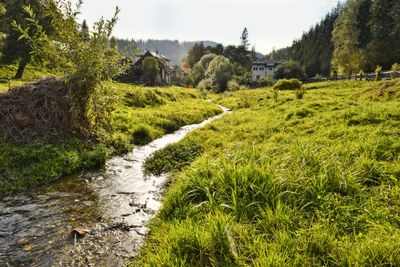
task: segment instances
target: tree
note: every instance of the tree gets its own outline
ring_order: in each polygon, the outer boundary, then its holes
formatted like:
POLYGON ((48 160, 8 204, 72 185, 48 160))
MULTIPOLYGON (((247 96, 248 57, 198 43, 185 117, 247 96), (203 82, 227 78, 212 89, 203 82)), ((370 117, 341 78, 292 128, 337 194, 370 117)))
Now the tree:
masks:
POLYGON ((173 84, 177 85, 182 86, 185 84, 185 77, 184 73, 182 69, 179 65, 174 65, 173 67, 175 74, 174 78, 173 79, 173 84))
POLYGON ((150 85, 155 85, 159 74, 160 70, 157 59, 153 57, 147 57, 143 60, 142 65, 143 74, 147 84, 150 85))
POLYGON ((385 69, 389 69, 394 62, 398 62, 400 59, 400 15, 399 16, 400 8, 400 2, 393 0, 375 0, 371 2, 370 11, 370 18, 368 24, 370 28, 370 34, 371 38, 368 46, 369 62, 369 66, 372 70, 377 65, 381 65, 385 69))
POLYGON ((119 11, 117 7, 113 17, 106 21, 102 19, 95 24, 93 35, 89 35, 89 40, 84 40, 79 30, 81 25, 76 21, 76 17, 79 13, 79 3, 76 11, 71 8, 72 4, 68 1, 58 1, 54 3, 46 0, 42 4, 46 11, 44 15, 52 18, 51 26, 55 28, 52 35, 48 35, 31 6, 24 6, 23 9, 29 19, 27 25, 12 23, 31 50, 33 57, 40 55, 50 62, 58 62, 65 75, 65 79, 70 89, 69 96, 75 120, 76 128, 83 133, 93 130, 101 137, 110 129, 109 118, 111 104, 114 100, 109 95, 108 88, 103 81, 109 81, 119 75, 125 70, 125 66, 120 64, 122 57, 117 53, 108 54, 109 43, 112 31, 117 21, 119 11))
POLYGON ((194 46, 189 49, 187 56, 185 60, 189 62, 190 66, 194 66, 205 54, 205 48, 203 42, 199 42, 201 43, 196 43, 194 46))
POLYGON ((210 79, 212 82, 214 87, 216 87, 217 92, 222 92, 226 90, 228 81, 232 79, 233 73, 233 66, 228 58, 226 58, 223 56, 216 56, 210 63, 206 72, 205 77, 206 79, 210 79))
POLYGON ((250 52, 249 59, 250 62, 254 62, 257 58, 255 48, 255 46, 253 46, 250 52))
POLYGON ((299 79, 301 80, 305 78, 305 74, 304 70, 299 63, 299 62, 293 60, 289 60, 279 65, 276 69, 274 74, 274 78, 277 79, 293 79, 291 78, 299 79))
POLYGON ((348 75, 358 73, 360 69, 371 71, 372 67, 368 61, 368 54, 365 48, 370 40, 370 28, 368 23, 369 17, 369 12, 372 0, 349 0, 337 20, 332 34, 333 38, 334 48, 332 63, 333 68, 337 69, 339 73, 348 75))
POLYGON ((213 54, 206 54, 208 55, 204 55, 198 63, 196 63, 191 71, 190 75, 192 78, 195 86, 197 86, 199 82, 205 78, 205 74, 208 68, 210 63, 217 55, 213 54))
POLYGON ((81 33, 82 37, 84 40, 88 40, 89 38, 89 28, 88 28, 86 20, 83 20, 83 22, 81 28, 81 33))
MULTIPOLYGON (((31 60, 31 52, 33 51, 32 47, 28 44, 26 38, 20 38, 21 32, 16 28, 11 26, 13 21, 25 28, 31 36, 39 34, 37 28, 27 28, 30 23, 27 19, 29 19, 29 15, 24 11, 23 6, 29 5, 32 11, 35 15, 35 19, 42 27, 43 31, 45 31, 47 35, 51 35, 54 31, 53 26, 51 22, 53 18, 49 14, 45 8, 52 4, 52 1, 48 1, 48 5, 43 5, 41 0, 15 0, 9 2, 6 6, 6 11, 4 17, 4 32, 6 33, 6 37, 4 41, 4 44, 1 49, 2 56, 1 61, 6 64, 11 64, 18 60, 18 68, 14 78, 22 78, 26 66, 31 60)), ((40 60, 37 54, 36 61, 40 60)))
POLYGON ((242 46, 246 49, 244 50, 248 50, 249 45, 248 36, 248 31, 246 27, 245 27, 240 38, 241 42, 241 46, 242 46))

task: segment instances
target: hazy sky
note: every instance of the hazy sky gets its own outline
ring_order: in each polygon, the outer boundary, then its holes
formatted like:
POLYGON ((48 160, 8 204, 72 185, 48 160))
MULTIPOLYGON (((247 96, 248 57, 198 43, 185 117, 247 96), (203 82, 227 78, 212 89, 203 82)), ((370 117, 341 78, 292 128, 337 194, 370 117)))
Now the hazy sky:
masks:
POLYGON ((212 40, 227 45, 231 44, 238 45, 240 36, 244 27, 248 28, 250 44, 255 45, 257 51, 265 54, 271 51, 273 47, 277 48, 289 46, 295 38, 299 38, 305 30, 319 21, 328 12, 337 5, 338 0, 116 0, 112 1, 102 0, 84 0, 81 17, 86 19, 90 26, 101 17, 110 18, 115 10, 115 6, 120 7, 121 11, 114 35, 120 38, 137 39, 169 39, 183 41, 212 40))

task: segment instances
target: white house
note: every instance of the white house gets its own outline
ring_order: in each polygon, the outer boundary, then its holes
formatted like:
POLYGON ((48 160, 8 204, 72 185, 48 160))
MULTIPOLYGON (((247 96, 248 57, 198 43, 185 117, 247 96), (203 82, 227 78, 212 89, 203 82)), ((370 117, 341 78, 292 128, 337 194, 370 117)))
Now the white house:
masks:
POLYGON ((283 59, 258 59, 252 63, 252 79, 253 81, 257 81, 261 78, 263 78, 274 77, 274 73, 277 66, 281 64, 286 60, 283 59))

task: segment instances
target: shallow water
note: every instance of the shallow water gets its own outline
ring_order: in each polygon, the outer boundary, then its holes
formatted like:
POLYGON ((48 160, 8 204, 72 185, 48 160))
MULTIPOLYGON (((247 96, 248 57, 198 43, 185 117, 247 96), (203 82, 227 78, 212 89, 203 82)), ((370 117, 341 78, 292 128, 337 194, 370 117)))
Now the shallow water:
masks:
MULTIPOLYGON (((0 266, 121 266, 129 255, 134 254, 143 242, 147 230, 146 223, 152 218, 161 205, 161 193, 167 177, 144 176, 142 168, 143 162, 149 155, 171 143, 179 141, 188 133, 205 125, 222 116, 222 114, 204 121, 199 124, 188 125, 173 133, 156 140, 145 146, 135 147, 133 151, 121 157, 115 157, 108 161, 103 169, 96 171, 63 178, 49 185, 18 193, 0 200, 0 266), (70 233, 73 228, 87 229, 91 232, 82 237, 76 236, 70 233)), ((221 107, 225 113, 230 111, 226 108, 221 107)))

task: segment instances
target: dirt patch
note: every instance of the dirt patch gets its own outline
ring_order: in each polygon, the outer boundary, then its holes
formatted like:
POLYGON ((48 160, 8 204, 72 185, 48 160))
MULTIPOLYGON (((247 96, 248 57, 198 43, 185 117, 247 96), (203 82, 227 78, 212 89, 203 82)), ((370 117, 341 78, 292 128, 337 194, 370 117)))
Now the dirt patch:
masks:
POLYGON ((13 143, 22 144, 31 143, 35 141, 49 142, 57 136, 72 132, 73 127, 73 117, 71 111, 71 106, 68 95, 69 89, 65 82, 54 77, 47 77, 33 83, 14 88, 0 94, 0 138, 13 143))

